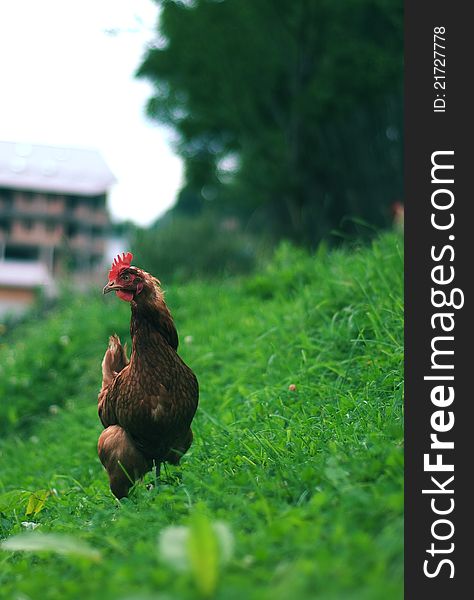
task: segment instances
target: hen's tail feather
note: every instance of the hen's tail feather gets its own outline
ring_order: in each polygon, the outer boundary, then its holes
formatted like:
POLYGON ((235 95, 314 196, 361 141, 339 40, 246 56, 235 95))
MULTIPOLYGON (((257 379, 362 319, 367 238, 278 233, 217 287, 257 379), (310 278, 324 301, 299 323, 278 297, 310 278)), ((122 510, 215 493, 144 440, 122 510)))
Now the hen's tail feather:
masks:
POLYGON ((148 459, 137 449, 132 440, 125 430, 116 424, 108 427, 104 430, 99 438, 98 445, 98 451, 99 457, 108 474, 112 493, 119 499, 127 496, 129 490, 137 479, 141 478, 145 473, 151 470, 153 464, 152 460, 148 459))
POLYGON ((113 381, 116 376, 129 362, 126 352, 126 344, 122 347, 119 337, 115 334, 109 337, 109 344, 102 362, 102 376, 103 374, 102 388, 106 387, 113 381))

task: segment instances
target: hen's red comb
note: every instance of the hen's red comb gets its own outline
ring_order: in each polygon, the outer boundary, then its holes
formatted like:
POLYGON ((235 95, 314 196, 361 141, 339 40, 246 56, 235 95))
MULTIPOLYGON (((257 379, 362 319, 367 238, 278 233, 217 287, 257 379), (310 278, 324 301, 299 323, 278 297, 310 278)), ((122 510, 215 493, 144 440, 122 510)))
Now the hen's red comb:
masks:
POLYGON ((129 252, 117 256, 114 260, 110 271, 109 272, 109 281, 114 281, 122 270, 129 267, 133 258, 133 254, 129 252))

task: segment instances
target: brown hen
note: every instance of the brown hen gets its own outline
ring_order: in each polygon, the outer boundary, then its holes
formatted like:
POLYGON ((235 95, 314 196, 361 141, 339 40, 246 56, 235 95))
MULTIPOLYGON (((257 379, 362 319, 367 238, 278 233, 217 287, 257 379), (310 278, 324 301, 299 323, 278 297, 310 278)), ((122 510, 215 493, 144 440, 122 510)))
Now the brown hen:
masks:
POLYGON ((129 362, 125 349, 116 335, 111 336, 102 364, 103 382, 98 398, 98 413, 104 428, 98 442, 98 456, 108 473, 112 493, 118 498, 126 497, 133 483, 156 465, 158 474, 161 463, 166 462, 176 465, 192 443, 193 436, 190 426, 198 405, 198 382, 193 372, 177 354, 178 336, 169 310, 165 303, 159 280, 146 272, 131 265, 132 255, 128 253, 116 258, 109 273, 109 281, 102 292, 115 291, 117 296, 131 305, 131 319, 130 330, 132 341, 132 350, 129 362))

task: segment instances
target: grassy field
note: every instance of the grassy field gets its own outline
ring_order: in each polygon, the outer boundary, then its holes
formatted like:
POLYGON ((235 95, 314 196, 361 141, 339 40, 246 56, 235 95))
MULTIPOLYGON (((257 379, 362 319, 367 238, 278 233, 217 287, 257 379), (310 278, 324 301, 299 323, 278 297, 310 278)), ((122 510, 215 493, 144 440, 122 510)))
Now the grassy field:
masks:
POLYGON ((284 245, 267 269, 249 278, 210 283, 195 282, 167 289, 167 298, 181 337, 180 353, 197 374, 201 389, 200 405, 194 423, 195 442, 179 468, 169 467, 156 487, 152 474, 135 487, 130 499, 118 503, 109 492, 106 475, 96 455, 96 442, 101 429, 96 410, 101 360, 110 332, 128 338, 129 306, 115 298, 102 298, 98 289, 83 297, 70 293, 58 309, 42 319, 27 322, 5 334, 0 347, 0 507, 0 598, 21 600, 126 599, 178 600, 199 598, 275 600, 318 599, 390 600, 402 598, 403 498, 403 376, 402 239, 387 234, 369 248, 319 253, 315 258, 284 245))

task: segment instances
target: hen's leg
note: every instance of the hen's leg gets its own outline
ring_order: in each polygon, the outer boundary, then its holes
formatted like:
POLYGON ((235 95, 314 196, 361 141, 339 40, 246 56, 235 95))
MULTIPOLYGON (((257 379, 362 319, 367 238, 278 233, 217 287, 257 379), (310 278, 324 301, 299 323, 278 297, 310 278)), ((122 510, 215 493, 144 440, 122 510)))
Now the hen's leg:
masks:
POLYGON ((166 461, 174 465, 178 465, 181 458, 187 451, 191 445, 193 440, 193 434, 191 428, 190 428, 183 437, 177 438, 173 444, 171 449, 166 457, 166 461))
POLYGON ((141 477, 152 468, 152 461, 147 459, 134 445, 131 439, 123 428, 117 425, 113 425, 105 429, 99 437, 98 446, 98 451, 99 457, 108 474, 112 493, 119 499, 127 496, 129 490, 135 481, 141 477))
POLYGON ((116 376, 129 362, 126 353, 126 345, 123 347, 117 334, 109 337, 109 344, 102 362, 102 371, 103 377, 102 384, 102 388, 108 386, 116 376))

